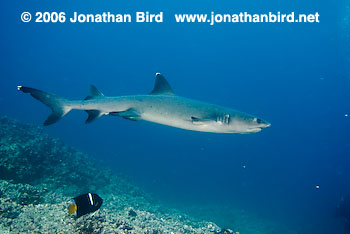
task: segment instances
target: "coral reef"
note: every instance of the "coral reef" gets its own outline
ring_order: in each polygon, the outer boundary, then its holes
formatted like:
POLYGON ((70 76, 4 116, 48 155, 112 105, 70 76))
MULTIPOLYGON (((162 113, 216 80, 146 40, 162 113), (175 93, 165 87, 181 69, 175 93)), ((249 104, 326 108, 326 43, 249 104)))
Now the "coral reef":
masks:
POLYGON ((7 117, 0 117, 0 233, 147 233, 151 234, 166 233, 237 233, 230 230, 220 229, 216 224, 205 221, 196 220, 174 210, 168 210, 153 201, 151 197, 133 184, 124 176, 115 174, 86 155, 66 145, 58 139, 49 136, 39 127, 22 124, 7 117), (104 198, 104 204, 100 210, 94 213, 78 218, 68 215, 67 209, 72 197, 87 192, 96 192, 104 198), (93 175, 94 181, 90 179, 93 175))

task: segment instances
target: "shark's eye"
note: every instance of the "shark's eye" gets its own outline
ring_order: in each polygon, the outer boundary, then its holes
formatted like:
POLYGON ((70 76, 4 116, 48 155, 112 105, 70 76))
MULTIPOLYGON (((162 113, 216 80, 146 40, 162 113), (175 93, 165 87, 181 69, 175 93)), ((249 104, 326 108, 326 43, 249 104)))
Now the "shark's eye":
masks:
POLYGON ((256 122, 259 124, 263 122, 261 119, 257 119, 256 122))

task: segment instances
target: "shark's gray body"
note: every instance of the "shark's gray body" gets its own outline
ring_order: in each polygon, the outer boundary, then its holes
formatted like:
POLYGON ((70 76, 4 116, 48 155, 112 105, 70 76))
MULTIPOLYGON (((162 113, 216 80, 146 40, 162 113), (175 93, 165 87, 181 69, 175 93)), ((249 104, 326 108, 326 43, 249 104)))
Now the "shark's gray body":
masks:
POLYGON ((53 112, 44 123, 45 126, 56 122, 72 109, 84 110, 90 115, 86 121, 88 123, 103 115, 119 116, 131 120, 143 120, 170 126, 189 130, 205 132, 226 133, 249 133, 258 132, 262 129, 271 126, 267 122, 251 115, 235 110, 182 97, 175 95, 170 86, 163 76, 157 72, 155 86, 152 92, 148 95, 136 95, 112 97, 107 97, 91 85, 90 94, 85 100, 74 101, 70 101, 36 89, 20 86, 17 88, 25 93, 29 93, 34 97, 50 107, 53 112))

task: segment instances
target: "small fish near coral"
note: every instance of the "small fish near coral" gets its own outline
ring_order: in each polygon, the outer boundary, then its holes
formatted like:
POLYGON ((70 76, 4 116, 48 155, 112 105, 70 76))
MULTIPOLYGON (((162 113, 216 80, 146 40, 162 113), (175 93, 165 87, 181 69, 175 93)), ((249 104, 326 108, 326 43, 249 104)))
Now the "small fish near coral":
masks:
POLYGON ((97 211, 101 206, 103 201, 101 197, 99 195, 92 193, 86 193, 88 194, 83 194, 78 196, 74 198, 75 204, 73 204, 69 205, 68 210, 69 215, 74 215, 78 218, 84 215, 97 211))

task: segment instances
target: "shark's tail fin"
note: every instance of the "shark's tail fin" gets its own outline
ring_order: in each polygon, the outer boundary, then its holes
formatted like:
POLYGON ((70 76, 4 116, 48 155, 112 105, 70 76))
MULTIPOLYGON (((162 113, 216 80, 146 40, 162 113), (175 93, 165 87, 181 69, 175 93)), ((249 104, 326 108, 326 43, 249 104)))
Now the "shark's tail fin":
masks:
POLYGON ((51 108, 52 112, 48 117, 44 123, 44 126, 50 125, 55 123, 58 121, 72 109, 69 105, 68 106, 69 101, 65 99, 49 93, 39 90, 32 88, 21 86, 17 86, 18 90, 23 92, 26 93, 30 93, 30 95, 44 104, 51 108))

